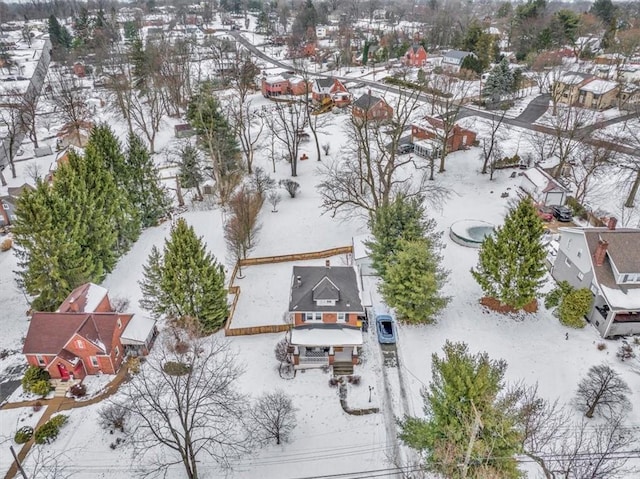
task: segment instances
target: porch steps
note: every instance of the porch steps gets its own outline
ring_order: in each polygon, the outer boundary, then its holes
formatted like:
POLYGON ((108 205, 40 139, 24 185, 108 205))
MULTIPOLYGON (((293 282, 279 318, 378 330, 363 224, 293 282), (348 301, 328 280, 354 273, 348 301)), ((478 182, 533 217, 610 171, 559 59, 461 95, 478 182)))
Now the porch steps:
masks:
POLYGON ((64 383, 60 382, 56 384, 54 391, 54 397, 65 397, 70 385, 69 383, 64 383))
POLYGON ((351 363, 346 362, 344 363, 334 363, 333 366, 333 375, 336 376, 348 375, 352 375, 354 371, 353 364, 351 363))

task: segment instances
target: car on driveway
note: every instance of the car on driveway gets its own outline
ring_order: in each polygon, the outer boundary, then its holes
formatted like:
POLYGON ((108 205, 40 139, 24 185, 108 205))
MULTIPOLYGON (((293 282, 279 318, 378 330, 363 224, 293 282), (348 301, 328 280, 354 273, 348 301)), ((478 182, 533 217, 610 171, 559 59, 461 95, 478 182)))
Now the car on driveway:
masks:
POLYGON ((377 315, 376 318, 376 328, 379 344, 396 344, 396 331, 394 322, 393 318, 389 315, 377 315))
POLYGON ((565 206, 556 205, 552 207, 553 215, 558 221, 563 222, 568 222, 572 221, 572 213, 571 209, 565 206))
POLYGON ((553 209, 551 207, 541 205, 537 207, 536 213, 543 221, 548 222, 554 219, 553 209))
POLYGON ((398 154, 406 154, 412 152, 414 149, 414 145, 411 143, 405 143, 398 145, 398 146, 397 150, 398 154))

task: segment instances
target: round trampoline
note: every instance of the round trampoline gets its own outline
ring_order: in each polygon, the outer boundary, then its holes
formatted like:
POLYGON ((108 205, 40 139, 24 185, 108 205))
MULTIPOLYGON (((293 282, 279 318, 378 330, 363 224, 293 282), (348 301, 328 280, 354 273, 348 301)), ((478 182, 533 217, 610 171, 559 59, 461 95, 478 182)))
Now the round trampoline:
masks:
POLYGON ((494 233, 495 227, 490 223, 478 220, 462 220, 453 224, 450 228, 450 238, 456 243, 462 246, 475 248, 479 248, 485 237, 494 233))

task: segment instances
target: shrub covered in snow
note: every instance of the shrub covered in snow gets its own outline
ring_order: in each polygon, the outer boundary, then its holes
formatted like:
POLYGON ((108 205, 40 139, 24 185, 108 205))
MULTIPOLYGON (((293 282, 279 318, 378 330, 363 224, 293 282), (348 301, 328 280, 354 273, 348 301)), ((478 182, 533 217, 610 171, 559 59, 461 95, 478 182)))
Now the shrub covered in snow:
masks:
POLYGON ((60 428, 67 422, 69 416, 63 415, 59 415, 52 418, 41 426, 35 431, 35 442, 38 444, 49 444, 54 441, 57 437, 59 433, 60 428))
POLYGON ((32 438, 34 431, 32 427, 28 426, 24 426, 17 430, 14 437, 14 441, 18 444, 23 444, 27 442, 32 438))

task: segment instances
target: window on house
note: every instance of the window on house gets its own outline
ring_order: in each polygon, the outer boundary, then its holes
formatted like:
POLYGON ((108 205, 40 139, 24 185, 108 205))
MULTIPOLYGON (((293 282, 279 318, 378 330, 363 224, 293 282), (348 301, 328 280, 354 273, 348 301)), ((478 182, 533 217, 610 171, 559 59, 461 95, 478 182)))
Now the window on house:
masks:
POLYGON ((567 249, 569 249, 571 245, 572 241, 572 240, 570 237, 567 242, 567 249))
POLYGON ((622 282, 624 283, 629 282, 629 276, 630 275, 627 274, 623 275, 623 279, 622 282))
POLYGON ((44 359, 41 355, 37 355, 36 357, 37 359, 38 365, 43 366, 47 365, 44 359))
POLYGON ((582 281, 584 277, 583 273, 582 272, 578 272, 577 275, 578 280, 582 281))
POLYGON ((6 210, 9 210, 9 205, 5 204, 3 204, 3 208, 6 210))
POLYGON ((79 349, 85 349, 85 346, 84 341, 83 341, 79 339, 75 341, 76 347, 79 349))
POLYGON ((572 262, 567 258, 565 258, 565 263, 567 267, 571 267, 572 266, 572 262))
POLYGON ((96 368, 100 365, 99 364, 97 358, 95 356, 91 356, 90 358, 92 366, 96 368))
POLYGON ((313 319, 313 313, 309 312, 308 312, 306 313, 305 314, 305 321, 312 321, 313 319))
POLYGON ((120 318, 118 318, 117 323, 118 328, 121 329, 122 329, 122 323, 120 318))
POLYGON ((313 318, 317 321, 322 321, 322 313, 320 312, 315 312, 315 318, 313 318))
POLYGON ((119 355, 119 348, 117 345, 115 348, 115 356, 118 357, 119 355))
POLYGON ((337 318, 338 316, 338 321, 346 321, 346 314, 344 313, 338 313, 337 318))
POLYGON ((577 256, 579 259, 582 255, 582 249, 580 249, 579 251, 578 249, 577 256))

